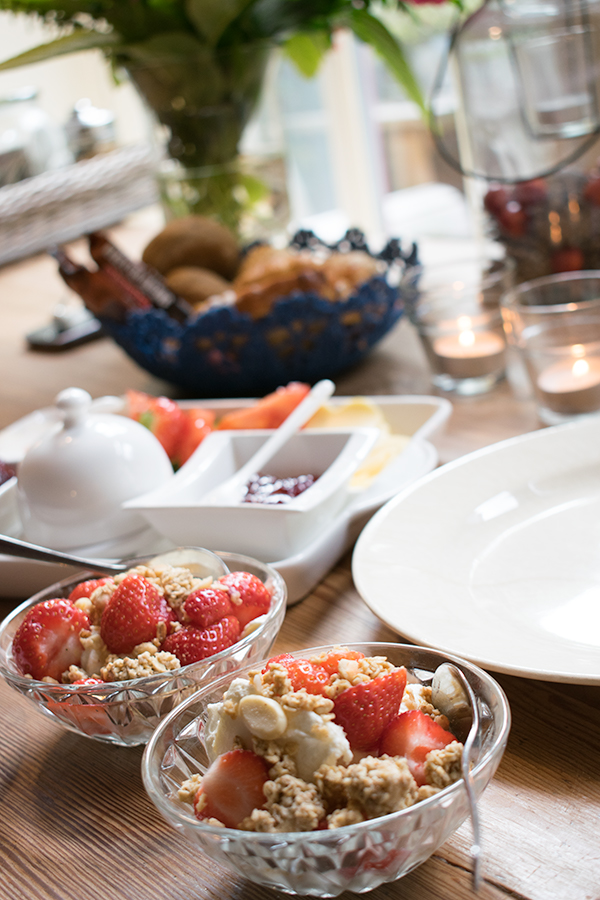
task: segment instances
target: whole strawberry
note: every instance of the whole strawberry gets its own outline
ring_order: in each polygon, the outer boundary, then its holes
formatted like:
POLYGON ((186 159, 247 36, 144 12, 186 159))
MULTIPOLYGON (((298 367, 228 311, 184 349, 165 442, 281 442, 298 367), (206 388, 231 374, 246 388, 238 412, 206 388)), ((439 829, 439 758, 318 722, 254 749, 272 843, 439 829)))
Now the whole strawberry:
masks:
POLYGON ((201 628, 206 628, 217 622, 224 617, 236 613, 228 589, 210 588, 199 589, 190 593, 182 605, 181 610, 181 622, 201 628))
POLYGON ((169 622, 175 619, 173 612, 159 590, 150 582, 137 573, 126 577, 119 585, 112 595, 103 612, 100 624, 101 637, 110 652, 120 654, 130 652, 138 644, 155 639, 159 622, 169 622))
POLYGON ((406 670, 401 667, 378 677, 368 682, 357 684, 344 690, 334 701, 334 709, 335 721, 342 726, 353 750, 371 750, 377 745, 385 728, 398 712, 406 684, 407 676, 406 670))
POLYGON ((204 629, 189 625, 167 636, 161 645, 161 650, 173 653, 179 660, 182 666, 202 660, 223 650, 234 644, 239 639, 240 629, 239 622, 234 615, 224 617, 218 622, 204 629))
POLYGON ((79 665, 82 654, 82 646, 79 639, 80 632, 91 627, 87 614, 73 605, 69 600, 58 598, 44 601, 34 606, 27 614, 16 632, 12 646, 15 663, 22 674, 29 675, 38 680, 49 677, 59 681, 62 674, 72 665, 79 665))
POLYGON ((252 620, 268 612, 271 602, 271 595, 267 587, 258 577, 246 572, 232 572, 219 578, 219 583, 229 587, 234 606, 234 612, 239 621, 241 631, 252 620))

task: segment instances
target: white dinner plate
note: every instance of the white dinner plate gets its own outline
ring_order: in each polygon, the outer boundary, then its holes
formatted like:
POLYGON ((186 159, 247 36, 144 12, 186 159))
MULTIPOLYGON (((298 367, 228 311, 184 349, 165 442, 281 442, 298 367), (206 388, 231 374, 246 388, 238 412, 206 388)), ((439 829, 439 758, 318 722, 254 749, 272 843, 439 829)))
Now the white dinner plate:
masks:
POLYGON ((359 537, 353 556, 353 576, 358 591, 375 614, 396 632, 413 642, 462 656, 489 670, 525 677, 578 684, 600 684, 600 418, 594 418, 533 432, 495 444, 441 467, 402 491, 375 514, 359 537))
MULTIPOLYGON (((369 487, 365 490, 323 531, 316 534, 314 541, 293 557, 272 563, 286 580, 289 604, 296 602, 308 594, 351 545, 370 516, 400 490, 432 470, 437 463, 437 452, 429 441, 446 423, 452 408, 447 399, 431 396, 390 396, 367 397, 382 409, 393 433, 409 435, 411 439, 403 452, 388 464, 369 487)), ((72 570, 61 565, 27 560, 0 554, 0 597, 20 598, 29 596, 66 576, 72 570)), ((56 425, 56 416, 53 408, 31 414, 0 432, 0 450, 7 451, 17 463, 34 440, 56 425)), ((15 482, 0 487, 0 533, 22 538, 22 528, 18 513, 15 482)), ((129 538, 126 546, 119 542, 119 556, 133 556, 150 554, 171 548, 174 544, 149 528, 129 538)), ((246 399, 181 401, 181 405, 211 407, 218 414, 249 405, 254 401, 246 399)), ((81 556, 111 558, 116 549, 107 545, 100 548, 77 549, 81 556)), ((123 403, 117 398, 100 398, 95 402, 104 412, 105 406, 114 412, 123 403)), ((331 401, 334 405, 343 403, 349 397, 334 397, 331 401)))

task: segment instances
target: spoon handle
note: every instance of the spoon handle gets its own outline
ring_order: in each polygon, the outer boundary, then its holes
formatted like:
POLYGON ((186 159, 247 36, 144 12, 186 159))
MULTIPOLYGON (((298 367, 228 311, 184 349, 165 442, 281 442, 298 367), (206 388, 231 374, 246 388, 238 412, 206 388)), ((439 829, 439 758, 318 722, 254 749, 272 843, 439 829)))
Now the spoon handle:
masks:
POLYGON ((0 551, 21 558, 72 565, 93 570, 102 574, 117 574, 126 570, 127 565, 116 563, 112 564, 80 557, 60 551, 48 549, 13 538, 2 535, 0 539, 0 551))

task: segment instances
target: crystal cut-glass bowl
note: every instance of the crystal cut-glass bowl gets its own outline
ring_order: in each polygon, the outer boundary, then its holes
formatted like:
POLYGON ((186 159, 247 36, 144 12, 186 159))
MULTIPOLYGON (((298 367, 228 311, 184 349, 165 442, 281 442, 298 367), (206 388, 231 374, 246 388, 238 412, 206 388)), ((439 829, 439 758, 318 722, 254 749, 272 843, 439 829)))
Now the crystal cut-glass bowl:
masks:
MULTIPOLYGON (((67 597, 76 584, 96 576, 91 572, 81 572, 41 591, 15 609, 0 625, 0 673, 9 685, 35 704, 43 714, 53 719, 69 730, 103 742, 124 746, 145 745, 160 721, 188 696, 226 673, 234 675, 239 669, 255 660, 261 660, 269 651, 279 631, 285 614, 287 594, 285 583, 277 571, 258 561, 238 554, 219 552, 218 554, 231 571, 247 571, 261 579, 272 592, 271 607, 261 625, 234 645, 210 657, 169 672, 131 680, 93 685, 71 685, 42 682, 19 674, 11 654, 14 635, 29 609, 36 604, 52 598, 67 597)), ((131 561, 132 566, 140 563, 138 559, 131 561)))
MULTIPOLYGON (((160 724, 144 751, 142 770, 145 788, 161 815, 204 853, 238 875, 264 887, 289 893, 331 898, 347 890, 362 893, 403 876, 429 858, 469 816, 468 794, 462 780, 410 808, 365 822, 336 829, 289 833, 258 833, 212 826, 195 818, 192 806, 177 799, 178 787, 194 773, 204 773, 209 763, 202 736, 209 703, 219 702, 232 679, 260 666, 249 666, 198 691, 160 724)), ((480 796, 495 773, 504 751, 510 728, 510 711, 503 690, 488 674, 464 660, 424 648, 392 643, 346 644, 368 656, 386 656, 393 664, 406 666, 411 681, 429 684, 437 667, 445 662, 453 663, 463 671, 476 696, 479 714, 479 728, 473 751, 471 775, 476 798, 480 796)), ((332 647, 321 647, 294 653, 296 657, 314 656, 332 647)))

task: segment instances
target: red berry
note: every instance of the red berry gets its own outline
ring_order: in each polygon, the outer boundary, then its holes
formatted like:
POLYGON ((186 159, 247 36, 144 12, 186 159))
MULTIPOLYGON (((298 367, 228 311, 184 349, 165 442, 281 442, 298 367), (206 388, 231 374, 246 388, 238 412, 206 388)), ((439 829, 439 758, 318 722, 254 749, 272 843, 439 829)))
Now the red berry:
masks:
POLYGON ((535 204, 545 202, 547 194, 547 185, 544 179, 541 178, 515 184, 513 195, 515 200, 523 206, 530 206, 535 204))
POLYGON ((185 419, 173 462, 176 467, 182 466, 192 455, 203 440, 213 429, 215 414, 214 410, 199 408, 189 408, 184 410, 185 419))
POLYGON ((485 196, 483 202, 485 209, 493 215, 497 217, 505 208, 509 198, 508 192, 505 188, 498 185, 494 185, 490 187, 485 196))
POLYGON ((203 777, 201 786, 194 800, 194 812, 199 819, 215 818, 228 828, 235 828, 257 808, 261 808, 265 804, 264 785, 268 778, 268 768, 265 760, 249 750, 235 749, 222 754, 212 763, 203 777))
POLYGON ((188 595, 181 608, 182 615, 181 620, 186 623, 201 628, 206 628, 226 616, 235 615, 235 609, 227 589, 211 588, 204 588, 195 591, 188 595))
POLYGON ((176 459, 179 444, 186 426, 186 417, 184 411, 172 400, 166 397, 154 397, 139 391, 128 390, 126 394, 128 407, 128 415, 149 429, 155 436, 161 444, 172 462, 176 459))
POLYGON ((515 237, 519 237, 524 235, 526 231, 527 221, 527 216, 520 203, 516 201, 509 201, 504 210, 498 215, 498 220, 503 229, 510 235, 515 237))
POLYGON ((324 689, 329 681, 329 674, 323 667, 314 664, 308 660, 296 658, 289 654, 283 654, 269 660, 266 667, 261 671, 266 672, 270 663, 277 663, 286 669, 294 692, 303 689, 312 694, 324 694, 324 689))
POLYGON ((79 583, 71 592, 68 599, 73 603, 80 598, 89 598, 95 589, 100 585, 113 580, 109 578, 102 578, 98 579, 90 580, 79 583))
POLYGON ((405 668, 401 667, 367 682, 355 685, 342 692, 334 701, 334 709, 335 721, 342 726, 353 750, 370 750, 376 747, 385 728, 397 714, 406 684, 407 674, 405 668))
POLYGON ((552 253, 551 260, 551 264, 552 272, 555 273, 581 270, 584 266, 584 254, 579 248, 571 247, 564 247, 552 253))
POLYGON ((269 611, 271 600, 271 595, 268 589, 258 577, 246 572, 232 572, 219 578, 219 583, 226 585, 229 589, 234 603, 234 612, 239 621, 241 631, 245 628, 248 622, 269 611), (238 597, 241 602, 235 602, 238 597))
POLYGON ((112 595, 103 612, 100 624, 100 635, 111 653, 127 653, 140 643, 154 640, 159 622, 173 621, 174 615, 166 600, 154 585, 139 575, 133 574, 126 577, 119 585, 112 595))
POLYGON ((583 192, 583 197, 589 202, 595 205, 600 205, 600 176, 596 175, 588 180, 583 192))
POLYGON ((27 614, 18 629, 13 640, 12 649, 16 664, 22 674, 30 675, 35 679, 40 680, 46 676, 59 681, 62 674, 72 665, 80 665, 82 648, 79 638, 81 630, 90 628, 90 622, 88 616, 66 599, 50 599, 35 605, 27 614))
POLYGON ((88 677, 81 679, 72 682, 72 684, 77 685, 85 685, 102 684, 106 683, 101 679, 93 677, 88 677))
POLYGON ((455 736, 444 729, 426 714, 419 710, 410 710, 395 717, 388 725, 381 738, 379 747, 381 754, 405 757, 412 773, 418 785, 425 784, 425 760, 428 753, 435 749, 442 749, 448 744, 456 740, 455 736))
POLYGON ((185 626, 166 637, 161 646, 162 650, 173 653, 179 660, 182 666, 196 662, 218 653, 234 644, 238 640, 240 632, 239 622, 235 616, 231 615, 223 618, 218 622, 204 629, 193 626, 185 626))

